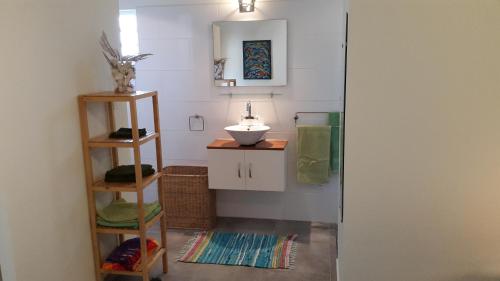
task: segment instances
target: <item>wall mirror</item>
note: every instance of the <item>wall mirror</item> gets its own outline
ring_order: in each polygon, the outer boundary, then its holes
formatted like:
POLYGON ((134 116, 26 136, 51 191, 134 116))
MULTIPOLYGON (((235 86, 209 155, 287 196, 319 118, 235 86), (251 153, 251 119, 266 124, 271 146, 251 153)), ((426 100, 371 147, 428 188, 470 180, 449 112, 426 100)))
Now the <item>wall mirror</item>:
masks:
POLYGON ((224 87, 247 86, 285 86, 287 83, 287 20, 262 20, 260 21, 236 21, 214 22, 213 27, 214 55, 214 78, 216 86, 224 87))

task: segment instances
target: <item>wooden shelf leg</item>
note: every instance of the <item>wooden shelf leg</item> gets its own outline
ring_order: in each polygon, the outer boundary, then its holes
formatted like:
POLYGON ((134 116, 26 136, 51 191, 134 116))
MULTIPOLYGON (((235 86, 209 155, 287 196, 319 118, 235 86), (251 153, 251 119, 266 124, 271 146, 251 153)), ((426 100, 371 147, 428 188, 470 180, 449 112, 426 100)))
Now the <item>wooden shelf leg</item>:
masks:
MULTIPOLYGON (((112 102, 107 102, 106 104, 106 108, 108 120, 108 128, 110 132, 112 132, 116 131, 116 126, 114 112, 114 106, 112 102)), ((117 168, 119 164, 118 149, 114 147, 110 149, 110 154, 112 166, 112 168, 117 168)), ((122 244, 124 241, 124 235, 122 234, 118 234, 117 237, 117 241, 118 245, 122 244)), ((114 200, 118 200, 122 198, 122 196, 121 192, 115 192, 114 195, 114 200)))
POLYGON ((94 258, 94 265, 95 269, 96 281, 102 281, 102 277, 100 272, 101 262, 101 256, 96 228, 96 216, 95 195, 92 189, 93 179, 93 175, 92 162, 88 146, 89 138, 88 118, 87 109, 87 103, 83 100, 79 98, 79 105, 80 123, 82 140, 83 154, 86 178, 86 185, 88 205, 89 213, 89 217, 91 229, 91 238, 93 250, 94 258))
POLYGON ((160 222, 161 234, 161 242, 162 248, 166 249, 165 250, 164 254, 162 256, 162 265, 163 273, 168 273, 168 264, 167 245, 167 240, 166 221, 166 211, 165 214, 163 218, 162 218, 160 222))
MULTIPOLYGON (((158 181, 158 199, 162 207, 165 212, 163 217, 160 222, 161 242, 161 246, 166 250, 162 257, 162 263, 163 273, 168 273, 168 266, 167 243, 167 223, 166 225, 167 217, 166 210, 164 202, 165 198, 164 195, 163 184, 163 180, 160 178, 158 181)), ((155 132, 160 133, 161 129, 159 116, 159 112, 158 95, 154 95, 152 98, 153 105, 154 119, 155 132)), ((157 170, 162 172, 163 166, 163 160, 162 145, 160 135, 155 141, 156 146, 156 150, 157 170)))
MULTIPOLYGON (((93 208, 89 213, 92 232, 91 236, 92 243, 94 250, 94 258, 95 268, 96 280, 99 281, 103 281, 102 276, 100 272, 101 264, 101 255, 99 243, 96 228, 96 222, 95 205, 94 203, 92 208, 93 208)), ((90 190, 90 195, 88 195, 89 201, 90 201, 95 202, 95 197, 93 191, 90 190)), ((89 206, 91 203, 89 202, 89 206)))
MULTIPOLYGON (((107 105, 107 109, 108 123, 108 127, 109 131, 113 132, 117 129, 116 128, 114 113, 114 107, 112 102, 108 102, 107 105)), ((113 167, 117 167, 119 163, 118 154, 118 152, 117 148, 111 148, 111 153, 112 165, 113 167)))
POLYGON ((139 231, 141 254, 141 268, 143 272, 143 281, 149 281, 148 264, 147 237, 145 217, 144 204, 144 192, 142 186, 142 181, 141 156, 139 142, 138 122, 137 111, 137 104, 135 100, 131 100, 130 103, 130 107, 132 130, 134 156, 135 172, 136 176, 137 196, 138 216, 139 222, 139 231))

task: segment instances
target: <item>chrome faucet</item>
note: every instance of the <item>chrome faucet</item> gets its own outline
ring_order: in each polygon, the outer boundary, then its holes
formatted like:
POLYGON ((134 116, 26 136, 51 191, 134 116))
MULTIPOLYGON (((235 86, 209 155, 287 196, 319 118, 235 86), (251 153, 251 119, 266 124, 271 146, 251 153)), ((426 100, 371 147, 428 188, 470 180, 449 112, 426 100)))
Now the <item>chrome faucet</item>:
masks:
POLYGON ((252 114, 252 108, 251 101, 248 101, 246 105, 247 117, 246 115, 245 119, 255 119, 254 115, 253 117, 252 114))

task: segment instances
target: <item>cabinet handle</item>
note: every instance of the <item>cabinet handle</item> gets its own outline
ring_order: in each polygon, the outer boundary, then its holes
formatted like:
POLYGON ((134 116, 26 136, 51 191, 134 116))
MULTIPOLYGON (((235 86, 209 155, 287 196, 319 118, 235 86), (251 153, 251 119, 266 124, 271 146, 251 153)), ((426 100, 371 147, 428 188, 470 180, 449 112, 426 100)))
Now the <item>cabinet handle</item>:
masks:
POLYGON ((241 163, 238 163, 238 177, 241 178, 241 163))
POLYGON ((252 178, 252 165, 250 162, 249 167, 249 178, 252 178))

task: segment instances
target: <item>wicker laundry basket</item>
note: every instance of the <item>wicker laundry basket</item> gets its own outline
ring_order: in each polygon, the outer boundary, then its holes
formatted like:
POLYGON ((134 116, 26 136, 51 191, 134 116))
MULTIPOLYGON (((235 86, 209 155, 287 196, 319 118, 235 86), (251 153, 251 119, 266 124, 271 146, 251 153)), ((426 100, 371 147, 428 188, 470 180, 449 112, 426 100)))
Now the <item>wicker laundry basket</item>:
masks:
POLYGON ((164 169, 162 178, 163 182, 163 193, 164 195, 167 225, 170 228, 202 229, 206 230, 214 227, 216 222, 216 195, 215 190, 209 190, 208 185, 208 167, 184 166, 169 166, 164 169))

